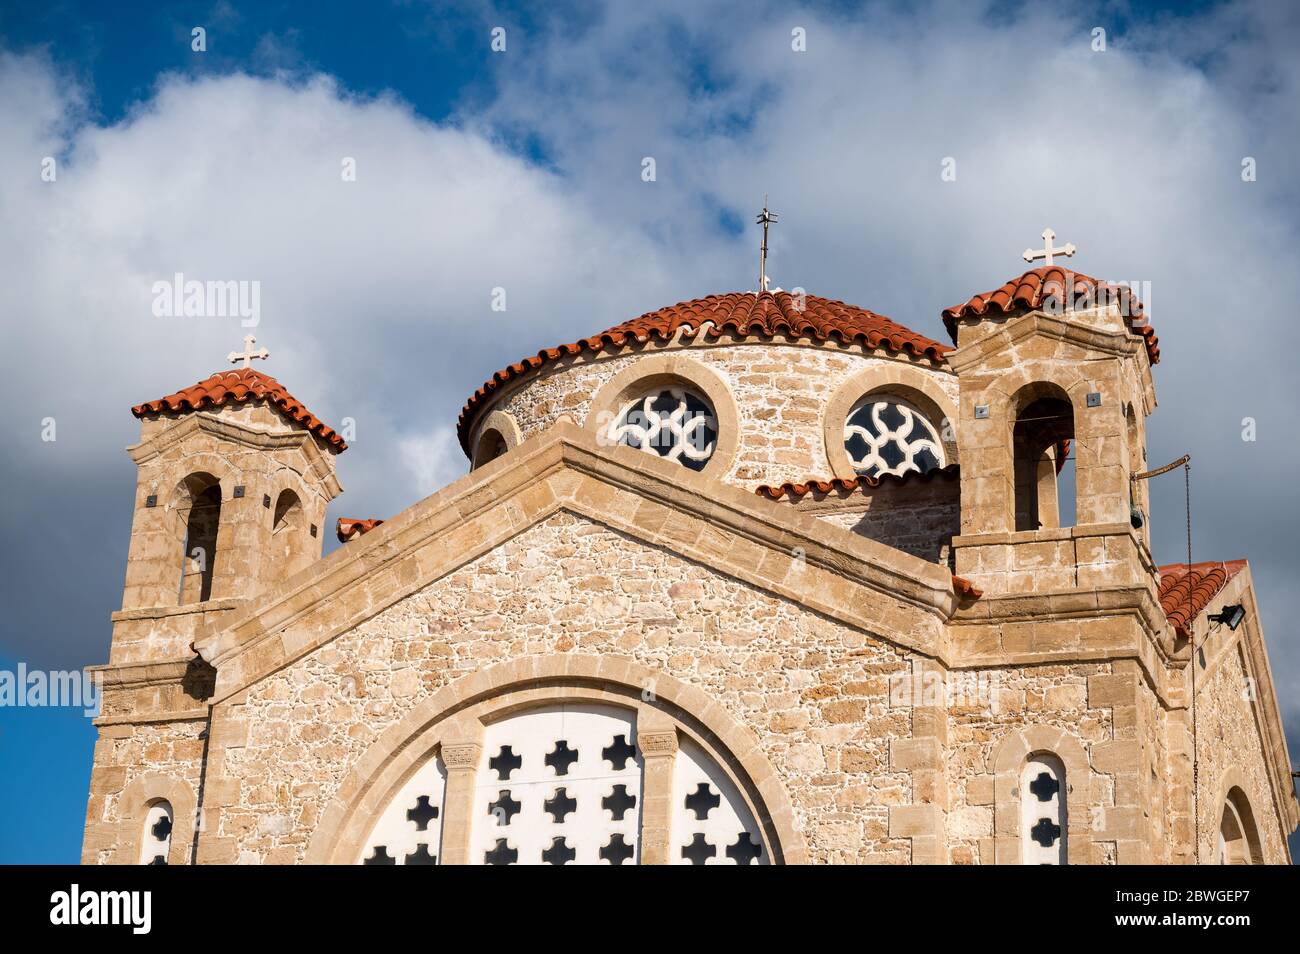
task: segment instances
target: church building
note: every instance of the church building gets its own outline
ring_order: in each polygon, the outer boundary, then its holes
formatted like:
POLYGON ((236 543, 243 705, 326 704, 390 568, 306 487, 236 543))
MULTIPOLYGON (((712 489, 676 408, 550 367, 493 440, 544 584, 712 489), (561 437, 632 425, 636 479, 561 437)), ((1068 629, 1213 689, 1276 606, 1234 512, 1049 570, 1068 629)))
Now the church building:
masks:
POLYGON ((105 666, 83 849, 84 863, 579 864, 1283 864, 1300 817, 1250 569, 1244 558, 1158 566, 1151 555, 1149 487, 1163 461, 1147 461, 1145 436, 1161 349, 1136 295, 1053 262, 1050 238, 1041 265, 941 312, 942 342, 866 309, 794 290, 720 294, 664 307, 497 371, 464 405, 457 428, 470 472, 401 512, 337 520, 341 547, 322 558, 326 508, 342 491, 334 466, 347 443, 277 380, 254 367, 250 340, 238 367, 132 409, 142 431, 129 453, 139 472, 124 589, 105 666))

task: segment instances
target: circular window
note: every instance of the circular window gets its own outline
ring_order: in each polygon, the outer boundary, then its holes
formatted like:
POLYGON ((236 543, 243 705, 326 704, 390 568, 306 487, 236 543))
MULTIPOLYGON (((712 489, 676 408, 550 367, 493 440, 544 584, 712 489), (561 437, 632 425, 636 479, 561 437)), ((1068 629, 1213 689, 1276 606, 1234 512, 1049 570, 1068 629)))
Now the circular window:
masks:
POLYGON ((935 428, 921 412, 911 405, 895 397, 882 395, 869 397, 854 407, 846 421, 844 431, 844 445, 854 469, 859 475, 875 477, 885 474, 899 475, 912 471, 925 472, 944 465, 943 445, 935 428))
POLYGON ((717 421, 712 408, 699 394, 683 388, 670 386, 658 388, 626 403, 621 409, 608 431, 609 440, 678 462, 695 471, 701 471, 716 449, 718 433, 717 421))

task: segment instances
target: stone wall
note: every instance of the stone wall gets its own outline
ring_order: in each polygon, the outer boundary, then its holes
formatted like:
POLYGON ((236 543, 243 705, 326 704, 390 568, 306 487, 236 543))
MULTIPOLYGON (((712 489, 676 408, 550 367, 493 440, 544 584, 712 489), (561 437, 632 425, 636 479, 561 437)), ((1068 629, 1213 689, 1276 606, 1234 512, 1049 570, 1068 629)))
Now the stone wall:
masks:
POLYGON ((1199 768, 1199 813, 1202 863, 1211 861, 1216 857, 1219 827, 1223 811, 1223 790, 1228 782, 1240 785, 1249 799, 1267 864, 1285 864, 1287 860, 1283 851, 1285 835, 1280 829, 1257 725, 1255 687, 1248 678, 1238 643, 1233 641, 1211 665, 1207 680, 1198 685, 1196 719, 1199 768))
POLYGON ((876 488, 863 487, 850 492, 833 491, 827 495, 813 491, 796 501, 782 500, 783 504, 825 520, 854 533, 941 565, 949 566, 950 541, 960 530, 959 484, 956 480, 939 477, 929 481, 912 480, 902 484, 887 482, 876 488))
POLYGON ((899 356, 865 354, 857 349, 754 341, 678 348, 654 348, 557 362, 479 412, 481 419, 494 408, 512 415, 526 438, 550 426, 562 414, 568 413, 583 425, 599 388, 623 370, 652 352, 673 350, 721 375, 736 404, 740 429, 739 451, 727 472, 718 478, 749 489, 759 485, 828 477, 838 472, 827 456, 825 430, 827 411, 840 386, 864 370, 878 369, 881 384, 891 384, 901 363, 928 379, 935 392, 956 405, 957 379, 951 372, 899 356))
POLYGON ((889 807, 911 802, 910 773, 890 767, 890 745, 910 733, 910 711, 889 705, 887 678, 910 667, 907 656, 854 630, 670 554, 568 514, 559 514, 371 619, 353 631, 249 689, 237 720, 247 725, 247 745, 226 749, 226 775, 241 779, 237 804, 222 811, 218 837, 235 837, 241 861, 300 861, 320 808, 374 739, 429 693, 494 662, 530 654, 619 653, 699 688, 757 735, 793 801, 796 827, 804 832, 813 862, 908 862, 911 858, 909 839, 889 836, 889 807))
MULTIPOLYGON (((951 863, 959 864, 1007 863, 995 857, 997 794, 993 772, 996 750, 1009 736, 1031 726, 1051 727, 1080 743, 1089 754, 1089 778, 1068 780, 1072 788, 1067 806, 1072 818, 1090 819, 1114 804, 1114 779, 1091 768, 1093 747, 1114 739, 1111 708, 1089 701, 1089 678, 1111 673, 1110 664, 1098 663, 968 670, 948 675, 951 690, 946 757, 950 797, 947 831, 951 863)), ((1092 857, 1098 863, 1114 862, 1114 846, 1102 846, 1092 857)))
POLYGON ((81 860, 85 864, 137 864, 148 799, 165 797, 176 810, 170 864, 189 864, 194 812, 201 777, 206 719, 173 722, 101 725, 94 752, 94 767, 86 814, 86 829, 81 860))

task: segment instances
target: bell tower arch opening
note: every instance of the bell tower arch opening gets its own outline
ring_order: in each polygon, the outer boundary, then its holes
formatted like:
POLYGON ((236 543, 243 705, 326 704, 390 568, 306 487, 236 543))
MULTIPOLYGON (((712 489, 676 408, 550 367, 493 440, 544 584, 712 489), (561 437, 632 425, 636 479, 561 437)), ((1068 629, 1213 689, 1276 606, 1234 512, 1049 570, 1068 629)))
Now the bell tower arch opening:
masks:
POLYGON ((219 480, 209 473, 195 473, 184 478, 179 485, 177 499, 179 517, 183 525, 182 565, 179 583, 178 605, 184 605, 211 600, 222 507, 222 494, 219 480))
POLYGON ((1041 382, 1025 386, 1016 394, 1012 405, 1016 412, 1012 433, 1012 450, 1014 465, 1014 530, 1020 531, 1074 526, 1076 517, 1075 472, 1065 473, 1075 437, 1073 406, 1067 393, 1057 385, 1041 382))

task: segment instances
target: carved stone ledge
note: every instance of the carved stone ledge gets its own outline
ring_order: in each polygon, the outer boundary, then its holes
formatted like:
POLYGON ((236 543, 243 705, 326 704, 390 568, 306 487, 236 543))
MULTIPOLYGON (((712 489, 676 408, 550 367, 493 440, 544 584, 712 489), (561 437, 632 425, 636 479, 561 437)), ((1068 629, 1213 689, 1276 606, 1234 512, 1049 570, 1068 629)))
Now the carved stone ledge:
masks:
POLYGON ((445 744, 441 747, 441 757, 448 770, 475 770, 478 765, 482 750, 481 744, 477 742, 469 742, 465 743, 445 744))
POLYGON ((642 731, 637 734, 637 743, 644 757, 673 756, 678 750, 678 740, 676 730, 670 730, 642 731))

